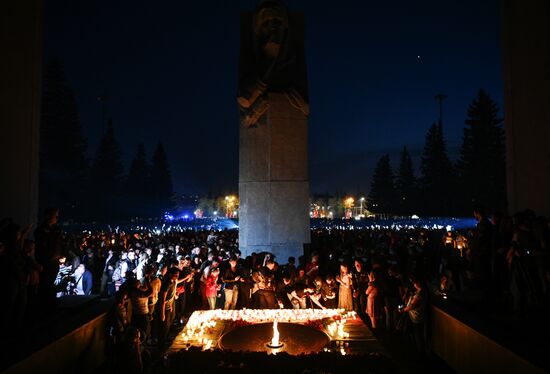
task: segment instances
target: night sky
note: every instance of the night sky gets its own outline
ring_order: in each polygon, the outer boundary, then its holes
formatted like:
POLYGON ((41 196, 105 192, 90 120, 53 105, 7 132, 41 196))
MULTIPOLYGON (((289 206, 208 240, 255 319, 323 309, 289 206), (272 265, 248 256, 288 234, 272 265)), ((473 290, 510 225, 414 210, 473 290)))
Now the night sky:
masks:
MULTIPOLYGON (((407 144, 417 167, 427 128, 438 119, 438 107, 433 95, 442 92, 449 96, 444 105, 444 129, 451 159, 457 159, 467 107, 481 86, 503 107, 499 0, 350 1, 327 2, 287 0, 290 9, 306 15, 306 50, 311 108, 309 148, 311 192, 367 193, 376 160, 385 153, 390 153, 393 165, 397 168, 400 149, 407 144)), ((107 116, 112 118, 126 165, 130 163, 139 142, 145 142, 149 158, 157 142, 162 141, 166 148, 177 192, 199 194, 236 192, 238 180, 238 111, 236 101, 239 42, 239 12, 254 9, 258 2, 249 0, 187 1, 88 1, 58 0, 45 3, 44 59, 57 58, 64 65, 68 82, 76 93, 81 122, 89 144, 89 157, 94 156, 102 129, 100 104, 96 98, 101 94, 108 95, 107 116)))

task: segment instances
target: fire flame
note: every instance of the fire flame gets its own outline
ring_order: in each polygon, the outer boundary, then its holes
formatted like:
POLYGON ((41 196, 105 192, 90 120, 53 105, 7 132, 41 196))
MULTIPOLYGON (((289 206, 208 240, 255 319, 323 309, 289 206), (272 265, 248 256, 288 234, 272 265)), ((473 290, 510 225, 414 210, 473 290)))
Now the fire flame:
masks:
POLYGON ((271 345, 275 347, 279 346, 279 332, 277 326, 277 320, 274 320, 273 327, 273 337, 271 341, 271 345))

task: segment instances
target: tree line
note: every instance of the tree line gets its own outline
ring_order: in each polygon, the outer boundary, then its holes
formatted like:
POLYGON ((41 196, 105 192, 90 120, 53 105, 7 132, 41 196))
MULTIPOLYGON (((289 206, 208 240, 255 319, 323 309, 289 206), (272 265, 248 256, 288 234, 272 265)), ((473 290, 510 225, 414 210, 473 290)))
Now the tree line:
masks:
POLYGON ((126 174, 119 143, 116 137, 113 121, 109 120, 94 158, 90 159, 86 156, 88 143, 83 134, 78 114, 75 94, 67 83, 62 65, 57 61, 52 61, 46 66, 43 82, 40 145, 39 190, 39 204, 42 209, 48 207, 58 207, 62 210, 64 217, 77 220, 100 221, 116 219, 125 219, 137 216, 158 216, 173 206, 173 190, 171 173, 165 150, 161 142, 157 145, 150 160, 148 161, 144 144, 139 144, 129 169, 126 174))
MULTIPOLYGON (((66 82, 62 65, 55 60, 46 66, 43 82, 40 154, 39 204, 41 208, 56 206, 62 209, 65 218, 102 221, 135 217, 158 217, 174 206, 172 178, 165 150, 161 142, 157 145, 149 161, 144 143, 137 145, 136 153, 126 174, 112 119, 108 124, 93 158, 87 158, 88 143, 83 134, 78 115, 75 94, 66 82)), ((448 155, 441 121, 431 125, 426 135, 418 177, 408 148, 404 146, 395 172, 388 154, 381 156, 375 167, 368 199, 368 209, 375 213, 406 215, 416 214, 436 216, 469 215, 474 205, 482 205, 494 211, 506 211, 505 160, 504 134, 498 106, 484 90, 480 90, 468 108, 459 159, 453 162, 448 155)), ((206 214, 216 211, 223 212, 224 202, 202 200, 198 208, 206 214)), ((342 199, 334 198, 326 203, 333 208, 339 207, 342 199)))
POLYGON ((459 159, 453 162, 448 155, 441 121, 432 124, 426 135, 420 166, 420 176, 416 176, 411 156, 406 146, 402 150, 398 168, 394 171, 388 154, 382 156, 377 162, 371 182, 371 188, 368 201, 370 210, 376 213, 389 213, 403 215, 417 214, 433 216, 470 215, 474 206, 482 206, 494 212, 504 212, 506 207, 505 155, 504 134, 498 106, 482 88, 468 107, 459 159))

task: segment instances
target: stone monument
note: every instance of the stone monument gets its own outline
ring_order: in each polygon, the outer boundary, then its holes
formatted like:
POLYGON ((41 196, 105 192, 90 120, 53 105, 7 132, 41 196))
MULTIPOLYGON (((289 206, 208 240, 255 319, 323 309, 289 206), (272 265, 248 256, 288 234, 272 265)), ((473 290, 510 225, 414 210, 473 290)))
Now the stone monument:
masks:
POLYGON ((291 13, 277 0, 262 1, 254 13, 242 13, 241 18, 241 47, 240 51, 238 101, 240 118, 239 197, 240 201, 239 224, 239 245, 243 255, 265 251, 275 254, 279 262, 286 263, 288 256, 298 257, 304 253, 304 245, 310 242, 309 213, 309 190, 307 152, 308 116, 309 112, 306 69, 304 50, 304 23, 302 15, 291 13))
POLYGON ((22 1, 4 2, 0 14, 0 44, 2 48, 2 58, 0 62, 0 126, 2 130, 0 137, 0 149, 2 153, 0 160, 0 174, 2 182, 0 189, 0 218, 9 217, 24 228, 27 224, 35 224, 38 219, 38 178, 41 86, 43 11, 43 0, 22 1))
POLYGON ((524 209, 532 209, 539 215, 550 217, 550 41, 550 2, 546 0, 531 0, 527 1, 503 0, 501 9, 503 20, 502 29, 504 84, 504 113, 507 148, 507 174, 509 213, 513 214, 524 209))

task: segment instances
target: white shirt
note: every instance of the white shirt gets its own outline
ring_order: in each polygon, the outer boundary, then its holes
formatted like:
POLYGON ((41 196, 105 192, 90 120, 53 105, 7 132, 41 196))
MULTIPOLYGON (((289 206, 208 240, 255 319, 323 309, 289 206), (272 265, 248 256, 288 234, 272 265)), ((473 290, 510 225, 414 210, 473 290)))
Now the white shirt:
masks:
POLYGON ((146 261, 142 261, 144 262, 140 262, 136 268, 136 275, 137 279, 141 280, 143 277, 143 273, 144 267, 146 263, 146 261))

